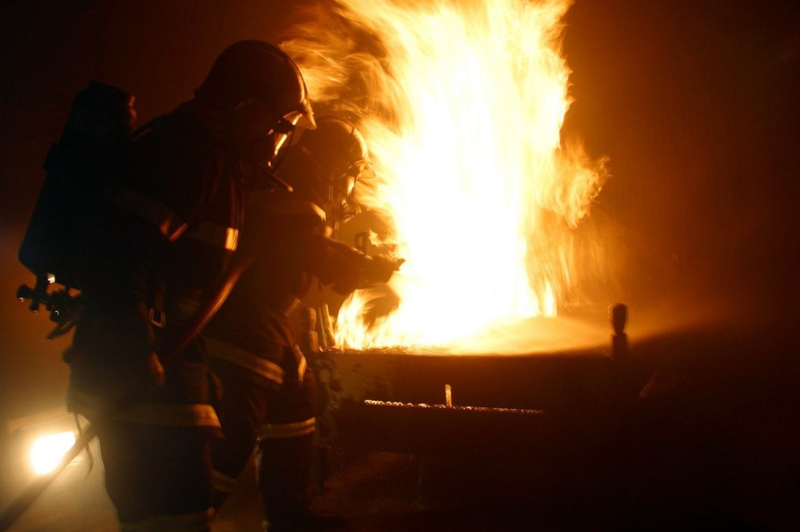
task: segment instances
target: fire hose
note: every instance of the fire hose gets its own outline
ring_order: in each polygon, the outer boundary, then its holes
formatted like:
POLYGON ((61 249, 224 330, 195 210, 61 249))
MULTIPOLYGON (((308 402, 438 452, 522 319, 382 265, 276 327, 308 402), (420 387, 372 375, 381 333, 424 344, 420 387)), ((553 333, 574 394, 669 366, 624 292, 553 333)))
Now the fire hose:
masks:
MULTIPOLYGON (((40 497, 45 490, 58 476, 91 442, 98 433, 98 426, 102 426, 109 419, 134 403, 138 394, 134 393, 123 397, 113 403, 91 424, 81 431, 75 443, 61 459, 56 468, 32 481, 22 492, 0 515, 0 532, 6 532, 13 523, 40 497)), ((256 258, 256 253, 251 251, 234 258, 227 274, 211 292, 210 296, 197 312, 191 321, 175 339, 162 347, 159 354, 163 365, 167 365, 173 358, 190 344, 220 308, 235 285, 256 258)))

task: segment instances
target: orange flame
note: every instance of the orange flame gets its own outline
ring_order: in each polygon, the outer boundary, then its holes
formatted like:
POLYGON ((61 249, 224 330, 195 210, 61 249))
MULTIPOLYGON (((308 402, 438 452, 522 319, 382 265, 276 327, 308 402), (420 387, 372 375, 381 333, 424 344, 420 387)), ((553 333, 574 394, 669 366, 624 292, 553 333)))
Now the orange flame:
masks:
POLYGON ((591 161, 577 144, 564 142, 560 132, 571 101, 568 91, 569 69, 562 55, 563 19, 571 0, 436 0, 421 2, 394 0, 340 0, 313 9, 306 21, 295 25, 282 47, 299 62, 318 108, 355 116, 369 144, 378 177, 359 191, 358 202, 392 220, 392 230, 380 244, 386 244, 407 261, 389 283, 401 300, 395 311, 367 325, 364 318, 375 295, 368 290, 358 291, 343 304, 336 322, 338 346, 359 349, 384 346, 456 345, 500 324, 535 316, 554 316, 581 271, 573 231, 586 216, 606 177, 605 160, 591 161))

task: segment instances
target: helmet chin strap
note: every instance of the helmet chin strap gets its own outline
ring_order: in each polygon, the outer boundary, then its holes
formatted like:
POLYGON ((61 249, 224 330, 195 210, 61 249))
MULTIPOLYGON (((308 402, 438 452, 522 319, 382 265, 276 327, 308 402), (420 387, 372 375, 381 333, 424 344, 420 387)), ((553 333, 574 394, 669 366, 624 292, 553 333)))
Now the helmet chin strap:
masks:
POLYGON ((249 179, 247 179, 248 189, 252 190, 265 190, 280 189, 286 192, 293 192, 294 190, 292 186, 277 176, 273 170, 266 168, 261 164, 250 161, 246 161, 252 172, 249 179))

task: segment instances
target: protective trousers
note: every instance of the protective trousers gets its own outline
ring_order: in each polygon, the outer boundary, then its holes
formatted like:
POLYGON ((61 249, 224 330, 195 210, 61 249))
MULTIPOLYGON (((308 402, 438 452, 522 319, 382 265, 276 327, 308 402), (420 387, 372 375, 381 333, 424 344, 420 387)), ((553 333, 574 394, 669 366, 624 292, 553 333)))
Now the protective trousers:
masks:
POLYGON ((263 439, 259 441, 256 459, 258 484, 265 515, 271 527, 278 529, 288 524, 301 521, 307 512, 310 501, 308 492, 311 467, 313 434, 298 436, 292 436, 263 439))
POLYGON ((213 480, 215 491, 213 503, 217 509, 234 488, 238 478, 255 451, 259 490, 267 519, 274 525, 307 511, 309 502, 308 488, 312 463, 312 445, 315 426, 316 382, 310 368, 305 368, 301 379, 291 375, 294 355, 287 352, 288 364, 275 364, 272 381, 263 377, 271 373, 262 365, 260 375, 237 364, 218 357, 222 350, 229 355, 238 351, 233 345, 209 340, 212 370, 223 384, 223 400, 218 409, 225 438, 212 442, 213 480))
POLYGON ((84 414, 96 426, 105 472, 106 491, 117 510, 122 532, 208 532, 213 514, 211 507, 211 466, 210 441, 214 433, 219 433, 219 422, 216 413, 206 399, 208 388, 205 365, 201 363, 178 363, 167 367, 167 384, 109 415, 99 415, 93 405, 103 405, 104 400, 80 385, 83 364, 77 361, 72 364, 72 384, 69 395, 71 409, 84 414))
POLYGON ((208 472, 210 468, 209 431, 194 427, 161 427, 128 423, 112 423, 100 432, 99 439, 104 459, 107 493, 116 506, 122 532, 163 532, 167 531, 208 532, 213 513, 208 504, 211 488, 208 472), (147 487, 147 489, 132 489, 132 486, 147 487), (205 469, 197 466, 202 463, 206 464, 205 469))

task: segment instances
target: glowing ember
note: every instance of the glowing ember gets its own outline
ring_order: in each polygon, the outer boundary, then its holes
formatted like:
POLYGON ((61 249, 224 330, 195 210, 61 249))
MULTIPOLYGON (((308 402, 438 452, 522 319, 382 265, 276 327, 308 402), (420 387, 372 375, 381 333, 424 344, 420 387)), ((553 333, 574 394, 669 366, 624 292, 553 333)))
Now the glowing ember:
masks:
POLYGON ((406 262, 389 284, 402 300, 393 313, 366 326, 363 317, 375 295, 368 290, 357 291, 342 307, 337 320, 337 344, 353 349, 399 345, 457 345, 503 323, 535 316, 555 316, 560 302, 569 296, 582 267, 586 254, 575 251, 574 228, 584 219, 605 178, 604 160, 590 161, 576 144, 561 139, 561 128, 570 103, 568 84, 569 70, 561 52, 563 18, 572 1, 480 0, 442 0, 419 2, 393 0, 341 0, 314 8, 307 21, 294 27, 283 48, 299 61, 319 109, 356 116, 370 147, 379 177, 359 192, 358 201, 392 221, 386 244, 406 262))

